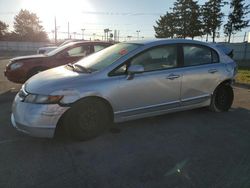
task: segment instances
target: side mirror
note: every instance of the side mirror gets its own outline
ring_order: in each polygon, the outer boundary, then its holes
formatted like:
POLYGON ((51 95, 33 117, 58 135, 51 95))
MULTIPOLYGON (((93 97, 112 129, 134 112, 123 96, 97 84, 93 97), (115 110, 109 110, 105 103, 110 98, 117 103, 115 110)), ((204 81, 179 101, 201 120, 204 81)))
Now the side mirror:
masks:
POLYGON ((134 74, 137 74, 145 72, 144 71, 144 67, 141 65, 131 65, 130 67, 129 65, 128 71, 127 69, 128 75, 127 79, 130 80, 134 78, 134 74))

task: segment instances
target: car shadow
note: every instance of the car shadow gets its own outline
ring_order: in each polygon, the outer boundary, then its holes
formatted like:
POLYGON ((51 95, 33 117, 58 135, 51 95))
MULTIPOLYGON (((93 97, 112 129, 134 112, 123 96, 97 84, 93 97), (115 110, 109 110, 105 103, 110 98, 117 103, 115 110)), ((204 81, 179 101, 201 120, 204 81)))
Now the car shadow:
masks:
MULTIPOLYGON (((132 132, 138 132, 138 137, 141 133, 140 132, 151 134, 156 133, 156 136, 159 132, 164 131, 169 135, 174 135, 181 130, 186 130, 192 134, 194 133, 212 130, 214 128, 232 128, 237 125, 239 130, 240 128, 250 131, 250 127, 248 126, 250 123, 250 110, 244 108, 238 107, 233 107, 227 112, 222 112, 218 113, 216 112, 212 112, 207 108, 201 108, 197 109, 171 113, 157 116, 134 120, 129 121, 121 123, 116 123, 112 124, 108 130, 104 133, 97 137, 119 137, 119 135, 125 135, 129 133, 136 134, 132 132), (238 123, 239 119, 241 120, 241 124, 238 123)), ((64 129, 58 129, 56 132, 55 141, 66 141, 73 142, 75 141, 67 136, 64 129)))

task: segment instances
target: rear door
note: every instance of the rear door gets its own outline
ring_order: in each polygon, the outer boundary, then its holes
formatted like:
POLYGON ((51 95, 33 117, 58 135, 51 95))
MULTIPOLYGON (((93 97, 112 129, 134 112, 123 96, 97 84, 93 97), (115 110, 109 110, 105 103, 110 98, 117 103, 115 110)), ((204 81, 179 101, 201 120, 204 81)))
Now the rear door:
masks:
POLYGON ((213 91, 220 79, 220 72, 222 72, 224 67, 222 63, 219 63, 219 57, 216 51, 208 47, 202 45, 188 44, 183 44, 183 74, 181 92, 181 100, 183 105, 187 105, 199 103, 207 101, 210 97, 213 91))

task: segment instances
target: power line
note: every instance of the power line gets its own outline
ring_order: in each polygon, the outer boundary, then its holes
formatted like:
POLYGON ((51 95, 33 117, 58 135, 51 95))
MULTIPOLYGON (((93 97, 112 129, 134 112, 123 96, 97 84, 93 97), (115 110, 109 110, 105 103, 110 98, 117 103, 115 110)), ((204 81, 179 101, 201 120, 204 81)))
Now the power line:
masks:
POLYGON ((159 13, 158 11, 158 13, 142 12, 106 12, 90 11, 82 11, 83 14, 90 14, 99 15, 114 16, 158 16, 163 14, 165 13, 159 13))
MULTIPOLYGON (((152 12, 103 12, 99 11, 101 12, 95 11, 83 11, 80 13, 85 14, 99 15, 114 16, 157 16, 165 14, 166 13, 154 12, 156 13, 152 12)), ((19 13, 16 11, 8 11, 6 12, 0 12, 0 15, 11 15, 19 13)))

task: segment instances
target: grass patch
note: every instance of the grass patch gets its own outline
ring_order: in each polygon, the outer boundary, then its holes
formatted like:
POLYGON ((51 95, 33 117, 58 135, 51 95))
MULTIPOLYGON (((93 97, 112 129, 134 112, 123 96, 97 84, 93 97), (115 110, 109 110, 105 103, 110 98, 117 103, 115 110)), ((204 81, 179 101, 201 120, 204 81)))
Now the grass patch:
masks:
POLYGON ((239 67, 238 69, 238 73, 236 77, 236 81, 237 83, 241 83, 250 84, 250 68, 246 67, 239 67))

